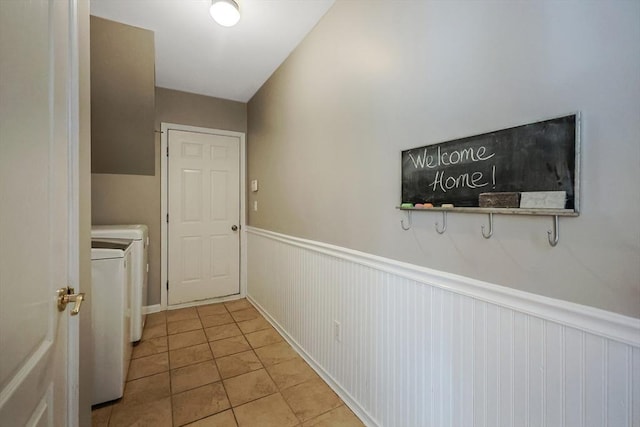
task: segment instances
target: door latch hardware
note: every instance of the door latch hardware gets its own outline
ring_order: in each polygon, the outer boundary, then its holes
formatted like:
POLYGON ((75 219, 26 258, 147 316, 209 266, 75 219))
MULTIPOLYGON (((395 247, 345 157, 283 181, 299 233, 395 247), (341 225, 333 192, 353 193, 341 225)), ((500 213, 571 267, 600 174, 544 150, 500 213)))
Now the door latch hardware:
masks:
POLYGON ((81 305, 85 298, 85 293, 80 293, 76 294, 74 288, 69 287, 65 288, 61 288, 57 290, 57 305, 59 311, 64 311, 66 307, 69 302, 74 302, 74 306, 70 314, 74 316, 78 314, 81 307, 81 305))

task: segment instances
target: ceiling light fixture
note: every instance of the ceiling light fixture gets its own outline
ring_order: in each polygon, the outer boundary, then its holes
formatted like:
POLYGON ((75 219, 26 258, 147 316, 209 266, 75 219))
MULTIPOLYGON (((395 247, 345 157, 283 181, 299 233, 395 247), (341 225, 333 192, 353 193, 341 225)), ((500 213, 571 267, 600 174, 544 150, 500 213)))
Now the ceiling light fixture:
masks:
POLYGON ((240 19, 240 13, 238 3, 233 0, 212 0, 212 4, 210 8, 210 14, 217 23, 225 27, 230 27, 236 25, 240 19))

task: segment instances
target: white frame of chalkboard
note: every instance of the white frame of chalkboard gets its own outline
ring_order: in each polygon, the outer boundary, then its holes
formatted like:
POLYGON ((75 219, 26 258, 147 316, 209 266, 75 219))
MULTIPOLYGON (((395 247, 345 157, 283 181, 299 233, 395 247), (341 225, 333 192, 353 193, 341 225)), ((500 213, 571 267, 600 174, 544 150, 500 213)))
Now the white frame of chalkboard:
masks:
POLYGON ((475 213, 517 215, 565 216, 572 217, 578 217, 580 212, 581 174, 581 135, 582 119, 580 110, 548 118, 538 120, 534 122, 511 126, 510 128, 543 122, 573 115, 576 117, 574 150, 575 154, 574 165, 574 209, 568 209, 523 208, 492 208, 470 207, 444 207, 422 208, 404 208, 398 205, 397 209, 411 211, 437 211, 467 213, 475 213))

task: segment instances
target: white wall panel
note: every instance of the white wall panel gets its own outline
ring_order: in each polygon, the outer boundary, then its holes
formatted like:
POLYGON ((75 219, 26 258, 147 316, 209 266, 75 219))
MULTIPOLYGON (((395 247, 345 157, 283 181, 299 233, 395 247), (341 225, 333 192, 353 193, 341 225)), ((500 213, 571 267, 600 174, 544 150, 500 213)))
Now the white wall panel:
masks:
POLYGON ((345 249, 250 228, 248 232, 248 296, 307 358, 370 426, 639 426, 640 374, 640 322, 636 319, 533 295, 486 284, 345 249), (341 324, 341 343, 334 337, 334 320, 341 324), (582 319, 585 328, 576 327, 577 319, 582 319))

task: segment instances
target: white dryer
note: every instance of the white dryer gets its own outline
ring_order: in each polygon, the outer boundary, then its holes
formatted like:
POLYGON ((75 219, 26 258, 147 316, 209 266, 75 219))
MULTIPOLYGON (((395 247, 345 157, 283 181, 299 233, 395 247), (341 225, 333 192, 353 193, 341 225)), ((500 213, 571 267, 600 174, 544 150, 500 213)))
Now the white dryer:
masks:
POLYGON ((146 317, 142 310, 147 306, 148 276, 149 265, 148 262, 148 250, 149 242, 147 225, 141 224, 134 224, 132 225, 93 225, 91 235, 93 239, 99 238, 120 239, 128 239, 132 241, 133 284, 132 285, 132 307, 131 336, 132 342, 136 342, 141 339, 146 317))
POLYGON ((92 322, 93 344, 93 371, 94 375, 92 404, 98 404, 122 397, 132 351, 132 345, 130 336, 131 306, 130 300, 132 279, 131 244, 129 240, 114 239, 102 241, 92 240, 92 322))

